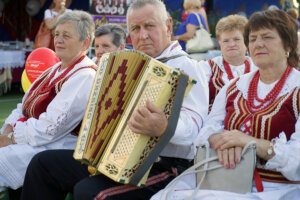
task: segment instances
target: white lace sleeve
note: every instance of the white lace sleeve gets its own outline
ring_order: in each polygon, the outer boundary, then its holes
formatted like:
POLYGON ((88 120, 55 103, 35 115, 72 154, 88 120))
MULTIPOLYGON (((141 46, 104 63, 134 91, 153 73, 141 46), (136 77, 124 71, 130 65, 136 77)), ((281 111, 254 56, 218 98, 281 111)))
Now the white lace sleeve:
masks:
POLYGON ((294 181, 300 181, 300 120, 299 116, 295 126, 295 133, 293 133, 291 137, 288 141, 284 132, 280 133, 279 137, 275 139, 274 151, 276 155, 267 162, 265 166, 266 169, 275 169, 280 172, 288 179, 294 181))
POLYGON ((90 69, 83 69, 75 74, 64 83, 61 90, 51 102, 48 106, 45 112, 40 115, 39 119, 30 118, 25 122, 17 122, 16 126, 14 130, 15 134, 15 139, 17 143, 28 143, 33 146, 37 146, 44 145, 48 144, 63 137, 68 134, 79 124, 83 117, 90 93, 95 75, 95 71, 90 69))

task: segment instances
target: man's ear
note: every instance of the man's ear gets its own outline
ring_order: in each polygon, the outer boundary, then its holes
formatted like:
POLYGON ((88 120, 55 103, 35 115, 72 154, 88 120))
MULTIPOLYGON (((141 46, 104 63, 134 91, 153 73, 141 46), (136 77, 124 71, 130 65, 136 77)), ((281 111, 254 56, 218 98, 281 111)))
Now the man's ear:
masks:
POLYGON ((167 27, 167 32, 169 37, 171 37, 173 32, 173 29, 172 18, 168 18, 166 23, 167 27))
POLYGON ((83 50, 86 51, 88 49, 89 45, 89 40, 87 37, 85 40, 84 38, 83 46, 83 50))
POLYGON ((125 44, 121 44, 119 48, 117 49, 120 50, 124 50, 125 48, 125 44))

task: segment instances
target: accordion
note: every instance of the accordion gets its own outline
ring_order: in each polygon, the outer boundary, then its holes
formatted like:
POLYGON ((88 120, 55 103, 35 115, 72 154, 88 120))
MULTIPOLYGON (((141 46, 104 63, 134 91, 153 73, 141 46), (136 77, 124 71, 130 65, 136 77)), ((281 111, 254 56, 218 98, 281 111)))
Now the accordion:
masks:
POLYGON ((133 50, 124 50, 103 55, 99 63, 95 80, 79 133, 78 139, 74 153, 74 158, 89 165, 89 170, 92 175, 98 174, 102 174, 117 182, 139 186, 144 186, 152 165, 157 158, 160 152, 174 134, 177 123, 182 102, 184 98, 196 82, 196 81, 177 69, 172 68, 140 52, 133 50), (167 130, 161 137, 152 137, 135 133, 131 131, 127 124, 136 108, 144 106, 147 98, 156 106, 163 110, 166 116, 169 121, 167 130))

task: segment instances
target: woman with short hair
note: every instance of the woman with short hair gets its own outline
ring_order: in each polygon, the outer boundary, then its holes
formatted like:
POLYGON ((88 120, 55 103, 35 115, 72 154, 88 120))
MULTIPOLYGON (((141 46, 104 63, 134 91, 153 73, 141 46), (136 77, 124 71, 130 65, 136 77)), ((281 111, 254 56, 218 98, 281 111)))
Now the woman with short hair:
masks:
POLYGON ((209 103, 211 108, 215 98, 219 92, 222 87, 231 80, 241 75, 257 70, 257 68, 250 57, 246 55, 247 51, 247 48, 244 42, 244 28, 248 21, 247 18, 239 15, 230 15, 220 19, 216 26, 216 35, 220 45, 222 55, 218 56, 206 61, 200 61, 199 63, 200 67, 204 69, 206 74, 209 87, 209 103))
MULTIPOLYGON (((252 140, 256 142, 256 167, 251 192, 244 194, 224 191, 200 189, 194 198, 203 200, 212 199, 232 200, 233 199, 266 200, 281 199, 298 200, 300 192, 300 99, 300 72, 293 67, 298 63, 297 46, 297 23, 285 12, 281 10, 267 10, 252 14, 245 28, 245 43, 248 47, 251 57, 259 70, 247 74, 233 80, 223 87, 216 98, 211 112, 207 119, 208 123, 204 125, 199 136, 204 142, 208 138, 210 146, 218 152, 219 162, 228 170, 233 170, 241 160, 241 149, 252 140)), ((189 181, 181 179, 180 184, 171 191, 169 198, 165 198, 165 192, 161 192, 155 195, 151 200, 176 199, 188 199, 194 190, 187 190, 188 186, 195 183, 195 179, 189 181)))
POLYGON ((0 141, 0 195, 5 192, 6 188, 16 189, 22 186, 27 167, 32 157, 39 152, 50 149, 74 149, 76 144, 78 128, 83 117, 96 72, 96 68, 91 60, 86 55, 94 39, 94 23, 90 14, 82 11, 76 11, 72 12, 67 12, 58 17, 56 24, 54 42, 57 57, 62 61, 47 70, 38 78, 33 83, 24 96, 22 101, 6 120, 1 130, 0 141))

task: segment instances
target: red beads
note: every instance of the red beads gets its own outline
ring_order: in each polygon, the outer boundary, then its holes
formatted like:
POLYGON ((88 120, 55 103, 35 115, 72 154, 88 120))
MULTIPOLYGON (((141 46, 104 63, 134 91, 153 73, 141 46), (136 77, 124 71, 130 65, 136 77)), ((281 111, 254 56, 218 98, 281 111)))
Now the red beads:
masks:
MULTIPOLYGON (((223 61, 224 68, 227 74, 229 80, 233 79, 234 77, 232 73, 231 69, 228 63, 224 60, 223 61)), ((244 74, 249 73, 250 71, 250 65, 248 61, 249 60, 245 60, 245 69, 244 74)))
POLYGON ((257 90, 259 78, 260 77, 259 70, 256 72, 251 81, 248 90, 248 99, 247 104, 249 109, 253 112, 254 112, 253 109, 256 109, 256 111, 260 111, 261 110, 265 107, 271 103, 276 99, 280 92, 289 74, 291 73, 292 69, 291 67, 287 66, 285 73, 284 73, 280 79, 275 85, 273 88, 267 95, 264 99, 260 99, 257 94, 257 90), (254 100, 256 100, 259 102, 260 102, 257 106, 254 104, 254 100), (266 106, 265 104, 268 102, 268 103, 266 106))

